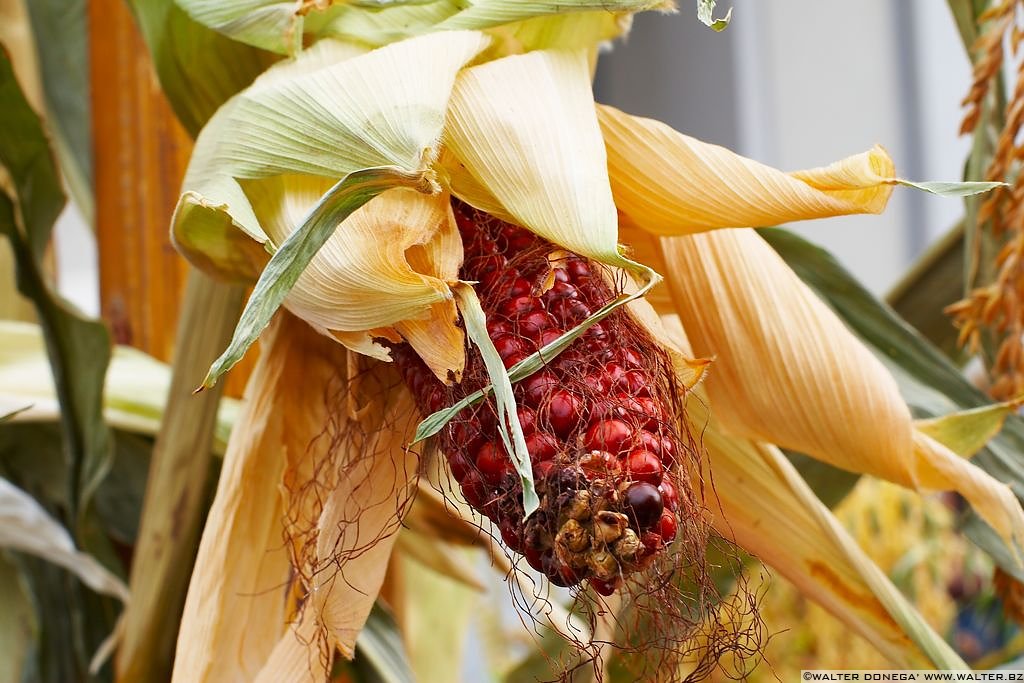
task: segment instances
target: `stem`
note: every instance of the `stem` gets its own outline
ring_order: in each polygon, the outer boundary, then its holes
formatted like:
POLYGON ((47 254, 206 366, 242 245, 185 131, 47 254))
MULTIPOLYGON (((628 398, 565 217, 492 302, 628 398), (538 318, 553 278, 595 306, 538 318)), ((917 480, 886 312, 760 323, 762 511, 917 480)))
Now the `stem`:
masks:
POLYGON ((154 449, 130 580, 131 600, 125 613, 124 636, 116 662, 117 681, 157 681, 170 679, 179 622, 198 544, 200 522, 205 506, 212 440, 223 383, 197 395, 193 395, 214 358, 229 341, 244 300, 244 288, 217 283, 194 270, 188 277, 182 316, 178 327, 173 375, 166 409, 154 449))

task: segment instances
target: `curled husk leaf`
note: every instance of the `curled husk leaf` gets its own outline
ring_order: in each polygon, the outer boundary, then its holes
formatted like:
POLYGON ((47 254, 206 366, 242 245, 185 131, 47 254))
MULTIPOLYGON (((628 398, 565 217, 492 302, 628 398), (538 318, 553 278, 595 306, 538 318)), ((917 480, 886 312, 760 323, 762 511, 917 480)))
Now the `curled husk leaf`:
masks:
POLYGON ((669 286, 685 331, 697 353, 716 357, 705 384, 714 412, 725 428, 738 435, 800 451, 844 469, 871 474, 913 489, 952 490, 960 492, 1013 550, 1024 536, 1024 514, 1009 488, 918 430, 892 376, 753 230, 741 229, 662 239, 669 286))
MULTIPOLYGON (((303 272, 285 300, 285 306, 308 323, 356 351, 385 360, 389 358, 388 351, 373 341, 373 336, 409 341, 440 379, 447 381, 449 370, 458 378, 464 366, 463 334, 456 322, 457 312, 449 285, 457 280, 463 250, 447 193, 427 195, 413 190, 397 189, 382 193, 354 213, 338 227, 303 272)), ((253 183, 250 200, 269 237, 276 243, 281 243, 301 222, 312 206, 334 184, 331 179, 303 176, 282 176, 253 183)))
POLYGON ((204 530, 179 633, 173 681, 197 682, 299 680, 289 673, 328 666, 335 649, 349 656, 380 588, 407 497, 416 473, 415 456, 402 449, 405 433, 397 427, 412 408, 390 364, 352 365, 350 354, 286 312, 281 313, 265 335, 263 351, 246 391, 245 408, 232 433, 216 496, 204 530), (327 424, 335 425, 336 433, 325 434, 327 424))
POLYGON ((613 108, 599 104, 598 115, 608 154, 608 166, 616 205, 627 223, 650 233, 662 235, 684 235, 717 228, 769 226, 791 221, 859 213, 879 213, 885 208, 895 182, 893 161, 880 146, 822 168, 786 173, 738 155, 725 148, 703 142, 680 133, 660 121, 632 116, 613 108))

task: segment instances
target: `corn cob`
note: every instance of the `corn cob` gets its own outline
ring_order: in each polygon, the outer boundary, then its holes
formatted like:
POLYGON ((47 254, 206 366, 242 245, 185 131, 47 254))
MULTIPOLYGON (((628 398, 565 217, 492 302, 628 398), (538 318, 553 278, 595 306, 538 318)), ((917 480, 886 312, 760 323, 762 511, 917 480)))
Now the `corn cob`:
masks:
MULTIPOLYGON (((513 385, 541 506, 524 522, 521 483, 498 434, 497 413, 492 399, 463 410, 440 434, 440 445, 468 503, 496 523, 504 543, 557 586, 575 586, 585 579, 599 592, 609 596, 627 575, 648 566, 660 549, 677 535, 681 494, 687 504, 692 498, 676 473, 675 458, 687 452, 672 419, 674 395, 667 361, 645 331, 620 309, 589 329, 543 369, 513 385)), ((512 366, 570 329, 615 296, 597 264, 565 251, 527 231, 456 201, 452 204, 465 249, 462 280, 473 281, 488 321, 488 333, 506 367, 512 366)), ((481 358, 467 350, 467 369, 461 382, 448 388, 437 379, 407 344, 394 348, 394 358, 423 412, 437 411, 488 383, 481 358)))

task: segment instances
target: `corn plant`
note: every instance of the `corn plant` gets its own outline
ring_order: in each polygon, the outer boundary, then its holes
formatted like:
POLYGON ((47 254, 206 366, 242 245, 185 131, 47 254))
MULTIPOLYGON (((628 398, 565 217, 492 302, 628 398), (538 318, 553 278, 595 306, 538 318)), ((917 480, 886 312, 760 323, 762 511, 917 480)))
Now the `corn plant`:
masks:
MULTIPOLYGON (((917 492, 952 491, 972 510, 964 532, 1006 577, 1022 578, 1021 423, 1016 397, 1001 390, 996 404, 972 387, 950 360, 820 251, 773 225, 883 210, 896 188, 969 198, 967 223, 988 219, 975 196, 1006 193, 1005 164, 956 182, 911 182, 881 146, 808 171, 783 172, 594 100, 592 74, 601 47, 624 37, 636 11, 673 11, 671 2, 643 0, 267 2, 140 0, 130 3, 164 93, 195 143, 168 228, 173 244, 191 266, 172 367, 110 342, 103 324, 85 319, 55 295, 44 257, 50 229, 64 198, 45 126, 57 141, 76 140, 73 117, 57 116, 58 102, 29 103, 6 53, 0 67, 0 159, 5 170, 0 225, 12 249, 18 287, 40 324, 4 323, 0 370, 0 502, 6 590, 9 680, 219 681, 458 680, 467 626, 489 583, 505 581, 526 629, 521 652, 501 652, 515 631, 482 618, 498 680, 690 680, 751 676, 766 656, 757 565, 786 580, 895 667, 967 668, 963 655, 936 631, 830 510, 863 474, 917 492), (221 398, 222 380, 258 341, 259 353, 241 401, 221 398), (32 449, 65 457, 31 459, 32 449), (74 619, 60 620, 61 599, 74 619)), ((1002 5, 984 14, 950 2, 966 40, 1013 19, 1002 5)), ((61 143, 56 150, 76 201, 89 203, 79 148, 61 143)), ((58 20, 50 2, 29 12, 37 35, 58 20)), ((979 348, 979 324, 968 301, 953 309, 979 348)), ((730 23, 702 0, 697 17, 715 31, 730 23)), ((73 45, 36 44, 42 58, 73 45)), ((993 111, 981 103, 969 115, 973 125, 993 111)), ((926 287, 929 268, 905 287, 926 287)))

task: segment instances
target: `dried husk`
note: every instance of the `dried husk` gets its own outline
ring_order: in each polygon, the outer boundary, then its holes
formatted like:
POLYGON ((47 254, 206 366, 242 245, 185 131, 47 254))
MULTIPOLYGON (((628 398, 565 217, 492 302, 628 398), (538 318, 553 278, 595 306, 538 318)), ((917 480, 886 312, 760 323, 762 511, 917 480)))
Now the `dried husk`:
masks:
POLYGON ((737 435, 794 449, 848 470, 875 475, 910 488, 922 490, 956 490, 962 494, 1013 550, 1024 532, 1024 514, 1009 488, 916 429, 893 377, 753 230, 741 229, 662 239, 668 271, 667 280, 680 318, 695 352, 716 358, 705 384, 713 411, 724 427, 737 435))

